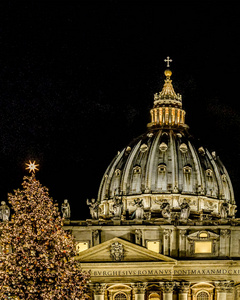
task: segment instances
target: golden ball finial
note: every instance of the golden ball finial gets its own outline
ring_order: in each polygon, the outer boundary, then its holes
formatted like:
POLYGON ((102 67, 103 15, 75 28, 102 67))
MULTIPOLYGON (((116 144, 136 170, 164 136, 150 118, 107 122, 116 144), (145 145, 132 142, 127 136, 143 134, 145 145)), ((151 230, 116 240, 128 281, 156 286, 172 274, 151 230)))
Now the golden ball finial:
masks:
POLYGON ((171 70, 167 69, 167 71, 166 69, 164 73, 166 77, 171 77, 172 73, 171 70))

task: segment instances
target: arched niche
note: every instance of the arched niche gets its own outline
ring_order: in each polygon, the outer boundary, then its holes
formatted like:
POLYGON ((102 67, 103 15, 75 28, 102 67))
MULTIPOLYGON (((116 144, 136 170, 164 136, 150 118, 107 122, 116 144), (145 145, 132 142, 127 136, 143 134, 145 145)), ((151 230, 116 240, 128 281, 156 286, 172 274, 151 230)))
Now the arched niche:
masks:
POLYGON ((192 286, 191 285, 192 295, 192 300, 213 300, 214 294, 214 288, 215 288, 212 284, 205 282, 199 282, 201 283, 197 283, 192 286))

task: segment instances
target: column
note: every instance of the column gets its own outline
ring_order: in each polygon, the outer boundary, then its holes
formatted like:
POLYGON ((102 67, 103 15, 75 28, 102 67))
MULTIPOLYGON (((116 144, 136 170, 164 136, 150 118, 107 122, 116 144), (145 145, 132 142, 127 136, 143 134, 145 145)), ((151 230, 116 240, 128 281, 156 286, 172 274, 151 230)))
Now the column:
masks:
POLYGON ((173 300, 173 296, 174 282, 164 282, 162 286, 163 290, 163 300, 173 300))
POLYGON ((233 294, 233 290, 234 282, 232 281, 223 280, 221 281, 215 281, 216 291, 216 300, 233 300, 234 295, 233 294))
POLYGON ((145 298, 145 291, 147 284, 146 282, 139 282, 132 284, 132 286, 135 296, 135 300, 144 300, 145 298))
POLYGON ((181 282, 179 286, 178 299, 179 300, 188 300, 188 298, 190 283, 188 282, 181 282))
POLYGON ((96 283, 92 284, 90 284, 91 291, 92 289, 94 293, 94 300, 104 300, 104 296, 106 284, 96 283))

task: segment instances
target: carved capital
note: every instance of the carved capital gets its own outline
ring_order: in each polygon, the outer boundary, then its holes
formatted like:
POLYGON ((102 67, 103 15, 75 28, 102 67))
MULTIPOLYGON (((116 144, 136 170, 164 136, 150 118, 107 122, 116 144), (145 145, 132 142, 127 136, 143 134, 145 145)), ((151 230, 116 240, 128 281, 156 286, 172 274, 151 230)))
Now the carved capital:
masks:
POLYGON ((95 284, 90 284, 91 289, 93 290, 95 295, 103 295, 105 291, 106 285, 107 284, 93 283, 95 284))
POLYGON ((232 230, 227 229, 223 229, 220 231, 220 235, 223 237, 230 237, 231 231, 232 230))
POLYGON ((187 293, 189 292, 190 284, 189 282, 181 282, 178 287, 179 291, 180 294, 187 293))
POLYGON ((145 294, 145 290, 147 286, 147 283, 145 282, 138 282, 133 284, 132 283, 132 287, 135 294, 145 294))
POLYGON ((181 229, 180 232, 180 236, 183 240, 185 238, 187 234, 187 230, 183 229, 181 229))
POLYGON ((221 281, 215 281, 216 290, 218 293, 225 292, 231 292, 233 288, 234 284, 234 282, 232 281, 223 280, 221 281))
POLYGON ((172 230, 170 229, 164 229, 164 232, 163 232, 165 239, 168 239, 170 236, 172 232, 172 230))
POLYGON ((97 239, 99 236, 99 230, 93 230, 92 233, 93 239, 97 239))
POLYGON ((170 281, 171 282, 165 282, 161 284, 163 291, 163 293, 173 293, 173 290, 175 286, 175 283, 170 281))

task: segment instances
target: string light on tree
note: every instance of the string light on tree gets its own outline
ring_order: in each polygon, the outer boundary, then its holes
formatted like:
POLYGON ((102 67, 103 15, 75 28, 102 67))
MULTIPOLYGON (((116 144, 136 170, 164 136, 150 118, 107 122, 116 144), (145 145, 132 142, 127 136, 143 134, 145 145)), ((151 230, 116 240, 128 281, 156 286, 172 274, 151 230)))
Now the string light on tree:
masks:
POLYGON ((1 241, 0 264, 0 299, 26 299, 30 300, 37 299, 42 300, 73 299, 77 300, 82 299, 86 299, 86 289, 89 279, 89 274, 81 271, 79 262, 75 260, 76 250, 75 243, 72 235, 66 232, 63 228, 63 220, 59 213, 58 206, 49 196, 48 189, 42 185, 35 177, 36 163, 29 161, 29 169, 32 176, 25 176, 22 184, 23 188, 15 190, 13 194, 8 194, 8 201, 12 206, 13 214, 11 220, 0 223, 1 241))
POLYGON ((35 171, 39 171, 40 170, 36 167, 39 167, 39 164, 36 164, 35 160, 34 162, 31 162, 31 160, 29 160, 29 163, 26 163, 27 167, 26 166, 26 170, 29 170, 29 173, 35 173, 35 171))

